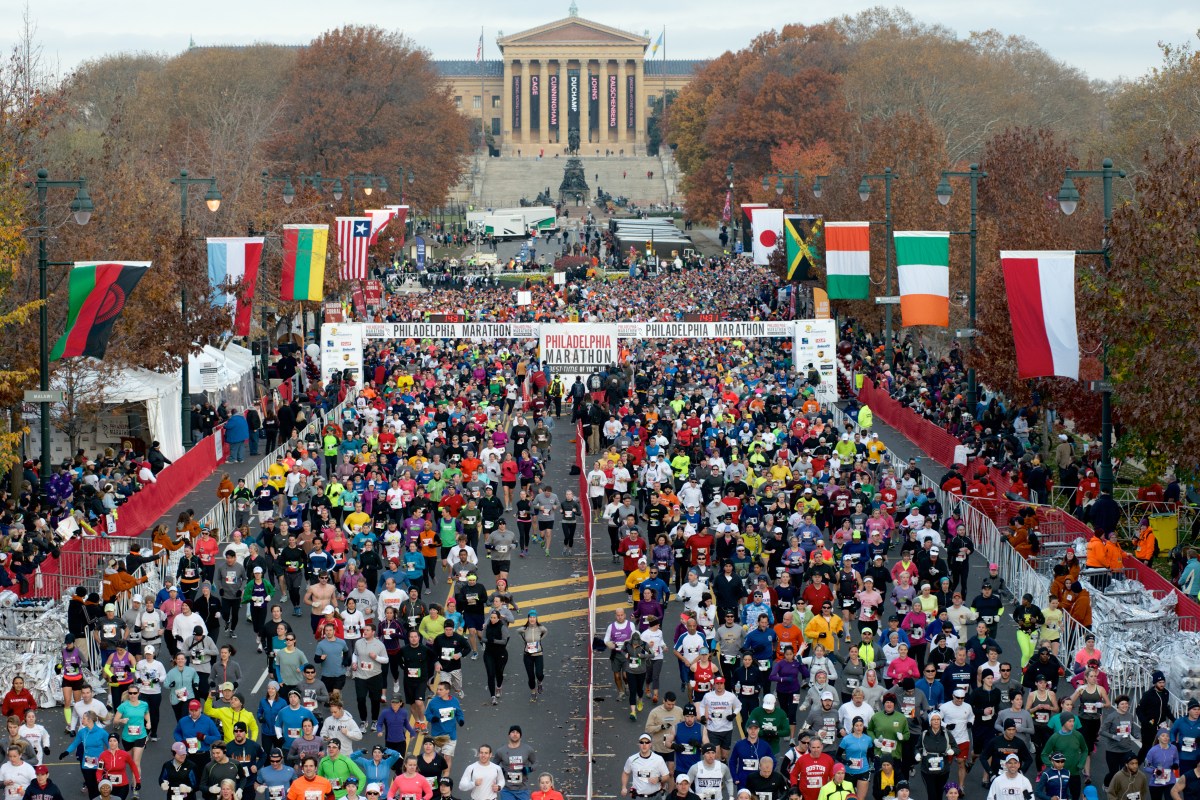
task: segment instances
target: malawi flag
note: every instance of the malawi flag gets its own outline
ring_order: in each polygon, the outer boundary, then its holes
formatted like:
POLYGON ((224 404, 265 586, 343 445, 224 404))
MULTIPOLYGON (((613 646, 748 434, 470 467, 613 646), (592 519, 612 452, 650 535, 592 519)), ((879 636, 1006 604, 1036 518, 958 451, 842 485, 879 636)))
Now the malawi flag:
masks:
POLYGON ((80 356, 88 356, 103 359, 112 329, 137 284, 150 266, 150 262, 76 262, 69 275, 69 309, 66 329, 50 354, 51 360, 80 356))
POLYGON ((281 297, 283 301, 304 300, 323 301, 323 289, 328 233, 328 224, 283 225, 283 259, 281 281, 281 297))
POLYGON ((895 231, 894 236, 898 270, 901 313, 903 326, 926 325, 948 327, 949 321, 949 232, 895 231))

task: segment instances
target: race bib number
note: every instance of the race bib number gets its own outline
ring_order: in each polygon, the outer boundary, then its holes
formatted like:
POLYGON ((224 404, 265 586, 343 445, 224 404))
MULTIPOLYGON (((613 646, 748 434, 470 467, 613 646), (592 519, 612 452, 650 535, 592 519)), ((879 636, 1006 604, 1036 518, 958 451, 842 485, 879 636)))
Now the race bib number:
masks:
POLYGON ((288 728, 286 731, 287 736, 292 739, 297 738, 301 735, 301 728, 288 728))
POLYGON ((407 677, 415 679, 420 677, 420 668, 407 668, 406 673, 407 677))
POLYGON ((811 789, 820 789, 823 784, 822 778, 819 776, 809 776, 806 780, 807 787, 811 789))
POLYGON ((454 717, 454 709, 451 707, 446 707, 439 709, 439 720, 444 723, 451 721, 454 717))
POLYGON ((89 757, 85 756, 82 761, 83 768, 88 769, 95 769, 99 766, 99 762, 98 758, 94 757, 89 757))
POLYGON ((454 648, 450 647, 443 647, 441 650, 441 660, 448 661, 452 660, 456 652, 454 648))
POLYGON ((188 690, 185 688, 175 689, 175 695, 178 702, 186 701, 188 698, 188 690))
POLYGON ((534 655, 538 654, 540 652, 541 648, 540 642, 535 641, 526 644, 525 648, 525 652, 534 655))
POLYGON ((1101 707, 1101 703, 1093 702, 1084 702, 1083 707, 1084 713, 1089 714, 1097 714, 1101 707))
POLYGON ((193 737, 185 740, 188 753, 194 754, 199 751, 199 740, 193 737))
POLYGON ((1050 713, 1046 711, 1036 711, 1033 716, 1035 721, 1039 724, 1047 724, 1050 718, 1050 713))
POLYGON ((863 767, 864 760, 860 757, 856 758, 852 758, 848 759, 849 763, 850 769, 856 772, 861 771, 863 767))
POLYGON ((518 771, 510 771, 512 770, 506 772, 506 779, 508 783, 514 783, 518 784, 523 782, 523 774, 518 771))
POLYGON ((931 755, 927 757, 926 762, 931 771, 940 771, 943 767, 944 760, 942 756, 931 755))
POLYGON ((117 627, 111 624, 107 624, 103 626, 103 636, 110 639, 115 637, 117 633, 117 627))
POLYGON ((226 585, 233 586, 236 582, 236 575, 233 573, 226 573, 225 577, 225 581, 226 585))
POLYGON ((136 738, 140 738, 143 730, 141 725, 127 725, 127 732, 131 737, 136 738))
POLYGON ((757 663, 760 671, 769 671, 771 668, 771 661, 768 659, 759 659, 757 663))
POLYGON ((752 772, 758 769, 759 760, 755 758, 753 759, 743 759, 743 769, 747 772, 752 772))
POLYGON ((1194 737, 1182 737, 1182 751, 1185 752, 1190 753, 1195 751, 1197 739, 1194 737))
POLYGON ((881 739, 881 749, 886 753, 892 753, 895 749, 897 745, 896 740, 888 739, 881 739))

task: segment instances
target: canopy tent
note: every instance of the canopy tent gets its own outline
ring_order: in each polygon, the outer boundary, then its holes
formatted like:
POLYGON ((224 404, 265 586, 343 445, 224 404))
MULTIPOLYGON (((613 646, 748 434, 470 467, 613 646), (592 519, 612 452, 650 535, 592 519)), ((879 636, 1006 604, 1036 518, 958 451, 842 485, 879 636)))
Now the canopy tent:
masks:
POLYGON ((224 402, 241 410, 254 401, 254 378, 255 358, 249 350, 239 345, 231 343, 223 350, 206 345, 201 352, 191 355, 189 362, 189 389, 193 395, 204 393, 215 406, 224 402))
POLYGON ((62 373, 53 375, 52 388, 72 392, 84 402, 97 400, 107 406, 140 403, 146 404, 146 428, 144 432, 147 445, 152 441, 159 441, 162 452, 171 460, 183 455, 181 424, 181 379, 178 373, 162 374, 139 368, 116 370, 97 369, 95 361, 84 357, 73 371, 69 379, 62 373))

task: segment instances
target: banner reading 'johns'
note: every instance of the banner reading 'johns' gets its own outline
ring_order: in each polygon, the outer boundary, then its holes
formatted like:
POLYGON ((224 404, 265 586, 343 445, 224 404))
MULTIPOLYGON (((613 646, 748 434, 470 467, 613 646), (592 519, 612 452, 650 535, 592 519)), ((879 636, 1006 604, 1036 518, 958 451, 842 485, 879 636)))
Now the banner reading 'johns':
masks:
POLYGON ((599 75, 589 72, 587 84, 588 86, 589 130, 599 130, 599 98, 600 94, 599 75))

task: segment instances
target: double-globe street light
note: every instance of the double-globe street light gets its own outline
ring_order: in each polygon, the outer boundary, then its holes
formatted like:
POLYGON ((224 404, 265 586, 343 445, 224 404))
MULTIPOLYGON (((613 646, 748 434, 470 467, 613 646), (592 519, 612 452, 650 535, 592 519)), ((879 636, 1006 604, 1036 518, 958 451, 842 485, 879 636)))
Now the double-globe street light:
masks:
MULTIPOLYGON (((1112 159, 1105 158, 1100 169, 1065 169, 1065 178, 1056 197, 1061 210, 1067 217, 1074 213, 1080 201, 1080 195, 1073 178, 1101 178, 1103 189, 1103 220, 1104 228, 1101 248, 1097 250, 1075 250, 1076 255, 1102 255, 1106 273, 1111 270, 1110 234, 1113 212, 1113 197, 1112 186, 1114 178, 1125 178, 1125 172, 1115 168, 1112 159)), ((1111 453, 1112 425, 1111 389, 1109 368, 1107 360, 1107 337, 1103 337, 1101 356, 1103 372, 1102 379, 1098 386, 1101 396, 1101 454, 1098 478, 1101 492, 1111 494, 1114 487, 1111 453)))
POLYGON ((53 188, 72 188, 77 191, 70 207, 74 220, 80 226, 87 225, 95 208, 88 192, 86 179, 51 180, 47 169, 38 169, 36 180, 30 184, 36 190, 37 256, 39 299, 39 346, 40 434, 41 463, 39 470, 40 495, 44 509, 49 507, 48 481, 50 474, 51 440, 48 309, 48 295, 47 272, 50 266, 73 266, 73 262, 53 262, 49 260, 47 245, 48 221, 48 191, 53 188))
MULTIPOLYGON (((794 189, 794 200, 795 210, 798 214, 801 209, 801 193, 802 183, 805 179, 798 169, 790 173, 779 172, 766 174, 762 180, 762 188, 768 191, 771 187, 771 178, 775 177, 774 190, 777 196, 782 197, 786 187, 786 182, 791 182, 794 189)), ((823 180, 827 179, 829 175, 816 175, 811 188, 814 198, 820 199, 823 191, 823 180)))
MULTIPOLYGON (((205 204, 210 212, 216 213, 221 205, 222 197, 217 187, 217 179, 213 177, 200 177, 190 176, 187 170, 181 170, 180 175, 171 179, 171 183, 180 187, 180 230, 181 244, 186 245, 189 188, 194 185, 207 186, 208 190, 204 195, 205 204)), ((193 445, 192 434, 190 385, 189 376, 189 352, 184 352, 182 360, 181 379, 182 407, 181 412, 183 445, 186 450, 193 445)), ((181 294, 181 315, 186 331, 188 312, 188 297, 186 284, 181 274, 180 290, 181 294)))
MULTIPOLYGON (((948 205, 954 192, 949 179, 965 179, 969 182, 970 198, 969 206, 970 220, 968 231, 950 231, 954 235, 968 235, 970 248, 969 295, 969 325, 967 330, 958 332, 959 337, 973 340, 977 333, 976 323, 977 317, 977 232, 978 186, 980 179, 987 177, 987 173, 981 170, 977 164, 970 164, 968 171, 944 170, 936 189, 936 195, 939 203, 944 206, 948 205)), ((977 413, 978 396, 975 366, 968 366, 967 406, 973 416, 977 413)))

